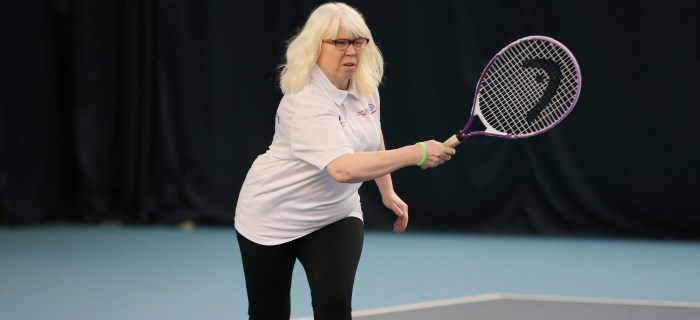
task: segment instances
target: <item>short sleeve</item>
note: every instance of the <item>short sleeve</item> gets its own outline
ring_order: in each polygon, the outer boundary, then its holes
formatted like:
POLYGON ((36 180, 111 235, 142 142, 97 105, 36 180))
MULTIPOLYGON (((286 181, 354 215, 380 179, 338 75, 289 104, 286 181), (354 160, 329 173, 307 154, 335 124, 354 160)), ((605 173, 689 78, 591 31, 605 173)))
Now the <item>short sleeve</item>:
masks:
POLYGON ((348 139, 341 124, 340 113, 318 103, 305 106, 297 111, 291 120, 290 133, 290 142, 292 155, 315 166, 320 169, 324 169, 328 164, 337 158, 345 154, 354 152, 352 145, 348 139))

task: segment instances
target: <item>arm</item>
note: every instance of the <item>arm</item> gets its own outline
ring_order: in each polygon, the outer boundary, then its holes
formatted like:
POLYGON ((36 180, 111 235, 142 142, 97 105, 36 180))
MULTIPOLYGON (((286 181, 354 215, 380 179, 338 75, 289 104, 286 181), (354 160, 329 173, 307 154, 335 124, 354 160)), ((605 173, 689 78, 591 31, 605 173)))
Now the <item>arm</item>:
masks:
MULTIPOLYGON (((406 229, 408 221, 408 206, 394 191, 390 173, 404 167, 414 165, 420 160, 424 152, 422 147, 416 145, 403 147, 391 150, 386 150, 382 135, 378 150, 374 152, 362 152, 345 154, 332 161, 326 168, 327 172, 337 181, 342 183, 359 182, 374 179, 380 192, 383 204, 395 213, 397 218, 393 226, 393 232, 402 232, 406 229)), ((422 168, 435 167, 450 159, 455 152, 454 148, 447 147, 435 140, 425 141, 427 148, 427 159, 422 168)))
POLYGON ((411 165, 415 165, 420 159, 423 150, 418 146, 406 146, 401 148, 390 150, 381 150, 373 152, 365 152, 349 153, 341 156, 330 163, 325 170, 337 181, 341 183, 351 183, 362 182, 378 178, 397 170, 411 165))
MULTIPOLYGON (((389 195, 394 192, 391 176, 388 172, 387 174, 378 177, 374 179, 374 180, 383 198, 389 195)), ((381 138, 380 143, 378 151, 385 151, 385 145, 384 140, 382 134, 381 138)), ((418 162, 418 160, 416 160, 414 164, 418 162)), ((420 153, 419 156, 420 158, 420 153)))
MULTIPOLYGON (((374 179, 381 195, 383 204, 388 208, 394 212, 397 218, 393 226, 393 231, 398 233, 405 231, 408 223, 408 205, 395 193, 390 173, 374 179)), ((385 151, 384 139, 382 134, 379 149, 379 151, 385 151)))
MULTIPOLYGON (((383 177, 399 169, 409 166, 415 165, 420 159, 423 153, 422 147, 416 145, 406 146, 396 149, 386 150, 384 146, 383 136, 382 138, 379 150, 371 152, 361 152, 344 154, 331 162, 325 169, 333 179, 341 183, 351 183, 362 182, 383 177)), ((428 156, 426 161, 422 168, 426 168, 435 167, 450 159, 455 152, 455 149, 445 146, 441 143, 434 140, 424 142, 428 148, 428 156)), ((389 186, 391 186, 389 177, 389 186)), ((388 182, 379 182, 385 184, 388 182)))

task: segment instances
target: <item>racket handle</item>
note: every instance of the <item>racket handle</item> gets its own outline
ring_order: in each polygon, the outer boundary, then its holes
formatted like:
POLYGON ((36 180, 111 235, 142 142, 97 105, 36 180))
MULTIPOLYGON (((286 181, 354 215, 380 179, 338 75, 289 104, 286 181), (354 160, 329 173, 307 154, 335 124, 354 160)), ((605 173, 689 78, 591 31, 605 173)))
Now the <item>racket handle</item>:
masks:
POLYGON ((453 148, 454 148, 460 144, 465 138, 463 137, 461 133, 458 132, 445 141, 444 140, 443 145, 453 148))

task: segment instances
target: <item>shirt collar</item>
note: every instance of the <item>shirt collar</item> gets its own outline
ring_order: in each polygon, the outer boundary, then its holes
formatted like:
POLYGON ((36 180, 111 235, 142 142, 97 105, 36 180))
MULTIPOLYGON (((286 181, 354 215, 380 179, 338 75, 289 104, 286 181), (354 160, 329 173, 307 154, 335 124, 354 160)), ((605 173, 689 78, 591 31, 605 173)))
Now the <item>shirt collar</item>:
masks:
POLYGON ((351 79, 349 85, 348 90, 341 90, 336 88, 333 84, 323 72, 318 65, 314 65, 311 75, 312 81, 318 83, 324 90, 334 102, 336 105, 340 106, 344 101, 349 94, 356 98, 358 97, 357 89, 355 83, 354 79, 351 79))

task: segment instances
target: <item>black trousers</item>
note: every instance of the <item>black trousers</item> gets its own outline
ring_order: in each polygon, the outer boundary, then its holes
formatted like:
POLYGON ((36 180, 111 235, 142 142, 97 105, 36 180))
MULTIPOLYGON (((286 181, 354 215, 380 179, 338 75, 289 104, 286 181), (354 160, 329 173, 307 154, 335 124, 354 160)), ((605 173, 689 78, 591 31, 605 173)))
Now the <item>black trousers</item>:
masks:
POLYGON ((351 305, 354 280, 361 254, 364 238, 363 222, 358 218, 349 217, 327 226, 301 238, 280 245, 266 246, 254 243, 237 233, 237 237, 241 253, 246 283, 249 306, 248 310, 249 320, 288 320, 291 314, 290 295, 293 269, 297 258, 304 268, 310 286, 315 320, 331 319, 336 320, 351 319, 351 305))

